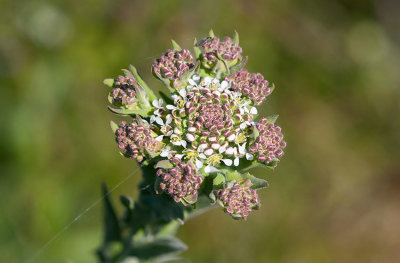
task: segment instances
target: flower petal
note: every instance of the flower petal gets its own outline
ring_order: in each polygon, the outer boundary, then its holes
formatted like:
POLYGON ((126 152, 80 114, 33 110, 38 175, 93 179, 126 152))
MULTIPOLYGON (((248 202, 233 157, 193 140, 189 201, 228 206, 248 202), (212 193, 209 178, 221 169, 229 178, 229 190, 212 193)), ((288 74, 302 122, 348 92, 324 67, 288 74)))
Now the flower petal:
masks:
POLYGON ((252 159, 253 161, 254 157, 252 154, 248 153, 246 153, 246 159, 251 161, 252 159))
POLYGON ((223 159, 220 161, 224 162, 225 165, 230 166, 232 165, 233 161, 230 159, 223 159))

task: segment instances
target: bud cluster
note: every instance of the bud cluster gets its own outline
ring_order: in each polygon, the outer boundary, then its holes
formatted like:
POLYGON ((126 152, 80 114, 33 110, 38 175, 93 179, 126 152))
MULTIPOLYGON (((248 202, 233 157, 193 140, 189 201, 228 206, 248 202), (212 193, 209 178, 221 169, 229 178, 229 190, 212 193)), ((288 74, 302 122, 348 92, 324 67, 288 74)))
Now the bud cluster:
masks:
POLYGON ((136 84, 136 80, 133 78, 131 78, 123 76, 119 76, 114 82, 114 89, 110 92, 111 102, 114 106, 123 107, 124 107, 128 108, 136 105, 137 104, 136 93, 134 85, 136 84))
POLYGON ((255 73, 251 74, 245 69, 236 72, 230 76, 228 76, 224 79, 231 82, 232 89, 236 91, 241 93, 243 96, 248 97, 253 100, 256 105, 260 105, 264 101, 267 96, 271 94, 272 90, 269 86, 268 88, 269 82, 264 79, 263 75, 259 73, 255 73))
POLYGON ((160 150, 162 144, 153 138, 151 134, 151 130, 147 127, 140 125, 135 121, 128 124, 123 120, 116 131, 116 139, 118 146, 122 151, 123 155, 128 158, 135 158, 138 162, 142 162, 145 156, 152 152, 156 152, 160 150))
POLYGON ((198 189, 200 188, 200 184, 203 182, 203 178, 197 172, 195 168, 190 162, 186 163, 182 162, 179 158, 173 158, 172 162, 174 166, 171 168, 163 169, 165 168, 159 168, 156 173, 161 181, 159 185, 160 189, 169 195, 172 196, 175 202, 179 202, 183 201, 182 204, 193 203, 197 201, 198 189))
POLYGON ((227 61, 242 60, 242 48, 235 43, 233 43, 231 37, 225 37, 223 42, 217 37, 210 38, 210 37, 200 41, 198 44, 204 51, 202 55, 203 61, 208 62, 215 62, 218 56, 227 61))
POLYGON ((283 150, 286 146, 286 142, 283 139, 284 136, 281 132, 281 127, 277 126, 272 123, 268 123, 267 119, 263 118, 256 126, 257 130, 258 130, 259 134, 255 141, 249 148, 250 153, 256 154, 257 160, 263 163, 268 164, 275 160, 279 158, 284 154, 283 150))
POLYGON ((255 190, 251 189, 248 185, 241 186, 237 181, 232 186, 217 190, 216 195, 217 201, 224 209, 224 211, 230 214, 235 218, 242 218, 246 219, 249 214, 253 209, 257 209, 260 205, 258 195, 255 190))
POLYGON ((190 70, 194 67, 193 63, 194 59, 189 50, 184 49, 179 51, 177 50, 169 50, 159 58, 154 61, 153 66, 153 70, 159 75, 164 78, 172 80, 178 79, 182 77, 184 73, 188 72, 190 70))

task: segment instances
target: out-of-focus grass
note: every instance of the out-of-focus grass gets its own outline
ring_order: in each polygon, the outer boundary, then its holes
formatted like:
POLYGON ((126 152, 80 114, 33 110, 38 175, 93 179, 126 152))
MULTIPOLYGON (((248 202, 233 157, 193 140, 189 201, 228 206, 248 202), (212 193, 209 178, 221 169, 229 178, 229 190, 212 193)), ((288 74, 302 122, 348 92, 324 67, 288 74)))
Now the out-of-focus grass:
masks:
MULTIPOLYGON (((105 181, 112 187, 137 168, 135 162, 120 157, 107 123, 114 116, 106 110, 106 90, 101 79, 119 74, 119 68, 134 63, 152 87, 158 89, 162 86, 150 76, 151 61, 169 47, 169 39, 174 37, 182 46, 190 47, 195 37, 200 38, 211 28, 220 36, 231 35, 234 29, 239 31, 244 52, 249 58, 248 69, 260 72, 278 87, 261 110, 262 114, 278 113, 288 144, 285 156, 276 171, 254 170, 257 175, 268 179, 272 187, 260 192, 263 207, 249 217, 248 222, 236 222, 216 209, 189 222, 180 230, 179 235, 191 248, 184 255, 190 262, 396 262, 400 257, 400 202, 399 145, 400 83, 399 26, 399 4, 394 1, 310 1, 104 1, 2 1, 0 11, 0 79, 1 83, 0 156, 0 262, 28 262, 43 244, 95 201, 100 195, 100 182, 105 181)), ((95 262, 94 251, 101 239, 101 206, 97 205, 75 223, 36 258, 37 262, 95 262)), ((115 198, 121 193, 135 196, 140 174, 136 174, 112 193, 115 198)))

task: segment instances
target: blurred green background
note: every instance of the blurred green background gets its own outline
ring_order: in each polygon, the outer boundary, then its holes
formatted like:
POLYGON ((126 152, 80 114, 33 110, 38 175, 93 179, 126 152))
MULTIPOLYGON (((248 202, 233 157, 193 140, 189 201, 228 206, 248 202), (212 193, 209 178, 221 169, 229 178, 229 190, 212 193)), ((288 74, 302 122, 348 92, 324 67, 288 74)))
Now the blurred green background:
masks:
MULTIPOLYGON (((400 4, 394 0, 334 0, 206 1, 142 1, 100 0, 8 1, 0 0, 0 108, 0 262, 91 262, 97 262, 93 251, 101 244, 101 204, 95 205, 35 258, 34 256, 45 243, 100 197, 100 185, 103 180, 112 188, 137 168, 135 162, 119 156, 108 121, 117 118, 107 110, 107 89, 102 83, 103 78, 115 76, 130 63, 134 64, 153 88, 158 89, 162 86, 151 76, 150 69, 153 60, 169 47, 171 38, 190 49, 194 39, 204 37, 212 27, 218 36, 232 35, 235 28, 239 32, 244 53, 249 56, 248 70, 262 74, 278 87, 261 110, 262 115, 277 113, 288 143, 285 156, 276 171, 255 170, 258 176, 267 178, 271 188, 260 191, 263 207, 244 222, 237 222, 217 209, 188 222, 179 232, 179 236, 191 249, 183 254, 187 262, 399 262, 400 258, 400 105, 400 4)), ((131 177, 111 194, 116 202, 119 193, 135 196, 140 173, 131 177)))

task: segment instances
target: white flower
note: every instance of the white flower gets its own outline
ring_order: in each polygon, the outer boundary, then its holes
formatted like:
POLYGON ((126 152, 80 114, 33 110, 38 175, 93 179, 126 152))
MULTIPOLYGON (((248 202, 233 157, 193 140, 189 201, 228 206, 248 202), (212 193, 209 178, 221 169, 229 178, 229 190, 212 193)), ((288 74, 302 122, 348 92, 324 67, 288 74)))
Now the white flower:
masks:
POLYGON ((165 106, 167 107, 166 108, 170 110, 173 110, 178 109, 176 106, 169 104, 165 106))
POLYGON ((220 87, 223 89, 221 90, 226 90, 224 89, 228 88, 229 84, 228 82, 224 80, 223 82, 222 80, 220 87))
POLYGON ((168 157, 171 151, 170 147, 166 147, 162 149, 160 155, 162 157, 168 157))
POLYGON ((196 158, 195 160, 195 164, 198 170, 199 169, 203 167, 203 162, 202 162, 196 158))
POLYGON ((192 79, 188 79, 189 84, 193 86, 196 86, 197 85, 195 81, 192 79))
POLYGON ((162 108, 163 100, 161 99, 157 100, 154 100, 152 103, 153 106, 158 109, 162 108))
POLYGON ((240 155, 244 155, 246 152, 246 147, 245 149, 246 143, 246 142, 241 145, 243 146, 238 145, 238 151, 240 155))

